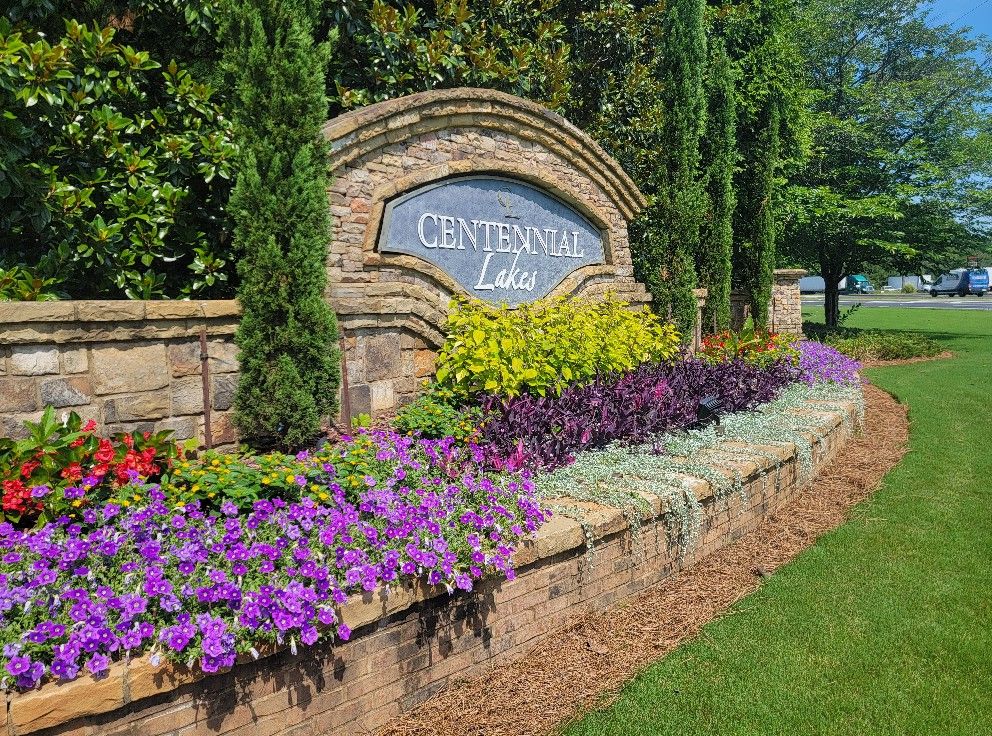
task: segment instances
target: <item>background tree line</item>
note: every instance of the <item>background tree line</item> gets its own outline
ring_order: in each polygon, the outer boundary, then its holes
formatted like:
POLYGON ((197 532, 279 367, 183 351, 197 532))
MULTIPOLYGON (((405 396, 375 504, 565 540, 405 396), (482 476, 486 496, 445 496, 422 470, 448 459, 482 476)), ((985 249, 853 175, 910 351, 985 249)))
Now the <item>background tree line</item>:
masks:
MULTIPOLYGON (((990 150, 988 45, 970 40, 958 29, 925 23, 925 3, 901 0, 881 12, 869 0, 811 0, 620 2, 616 0, 416 0, 346 0, 308 3, 306 25, 316 45, 336 41, 321 70, 328 114, 430 88, 465 86, 488 87, 535 99, 576 122, 617 158, 652 202, 631 230, 636 271, 655 297, 656 308, 687 329, 696 317, 691 289, 701 285, 710 291, 703 328, 720 329, 728 325, 730 284, 746 290, 758 322, 764 323, 774 265, 803 265, 832 278, 876 262, 913 270, 949 261, 988 238, 990 150)), ((225 63, 224 23, 242 4, 235 0, 13 0, 0 23, 0 98, 7 113, 0 121, 0 267, 26 264, 53 289, 75 296, 119 294, 136 298, 233 295, 240 256, 229 195, 238 173, 236 70, 225 63)), ((258 5, 264 15, 295 3, 258 5)))

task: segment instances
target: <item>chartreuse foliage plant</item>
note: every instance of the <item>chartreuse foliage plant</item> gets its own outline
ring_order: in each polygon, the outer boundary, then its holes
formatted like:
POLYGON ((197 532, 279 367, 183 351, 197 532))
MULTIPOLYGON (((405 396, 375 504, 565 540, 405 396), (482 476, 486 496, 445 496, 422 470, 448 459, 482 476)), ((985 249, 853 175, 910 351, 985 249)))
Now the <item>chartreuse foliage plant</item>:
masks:
POLYGON ((648 309, 631 310, 628 304, 610 298, 600 301, 581 299, 552 298, 513 309, 491 307, 479 301, 456 301, 449 314, 446 341, 438 357, 437 384, 458 399, 465 399, 482 391, 503 396, 559 394, 566 386, 587 384, 600 375, 628 373, 646 362, 656 363, 672 359, 678 352, 679 334, 673 325, 664 323, 648 309))
MULTIPOLYGON (((148 298, 222 292, 229 264, 221 247, 225 228, 220 209, 226 197, 234 150, 229 123, 213 100, 212 90, 173 62, 164 66, 146 52, 116 42, 116 30, 66 21, 62 37, 49 39, 0 17, 0 136, 5 144, 0 149, 0 267, 30 266, 35 277, 78 296, 148 298)), ((29 298, 38 290, 15 288, 13 298, 29 298)))
POLYGON ((235 125, 241 143, 238 178, 229 206, 235 223, 235 243, 241 252, 239 300, 244 314, 235 339, 240 349, 240 377, 235 399, 235 420, 243 439, 257 447, 297 448, 311 443, 321 434, 323 421, 336 410, 340 375, 337 320, 324 299, 326 250, 329 236, 327 149, 320 130, 328 110, 323 78, 330 47, 314 43, 313 32, 319 14, 316 5, 272 0, 238 0, 232 4, 226 35, 229 43, 227 63, 236 81, 235 125))

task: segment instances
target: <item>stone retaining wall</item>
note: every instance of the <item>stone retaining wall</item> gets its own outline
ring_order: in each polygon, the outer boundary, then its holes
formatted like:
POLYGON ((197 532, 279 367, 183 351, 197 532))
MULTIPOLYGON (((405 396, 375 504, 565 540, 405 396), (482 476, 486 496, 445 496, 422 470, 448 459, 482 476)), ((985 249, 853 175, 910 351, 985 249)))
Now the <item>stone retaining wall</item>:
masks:
MULTIPOLYGON (((483 676, 490 668, 525 655, 543 637, 552 635, 575 617, 620 603, 757 528, 764 518, 783 506, 799 490, 795 447, 756 447, 751 461, 737 463, 746 491, 717 501, 707 481, 689 479, 705 510, 698 547, 689 551, 673 548, 668 541, 664 500, 645 493, 652 509, 643 520, 640 541, 634 541, 622 511, 584 502, 586 524, 596 541, 590 555, 582 523, 559 515, 541 529, 536 539, 516 554, 517 579, 482 583, 473 593, 449 596, 445 591, 412 586, 395 590, 389 597, 369 595, 347 601, 340 614, 354 632, 349 642, 303 649, 295 655, 285 650, 239 664, 228 673, 209 676, 172 665, 152 666, 146 657, 112 666, 109 676, 97 681, 86 677, 64 685, 49 684, 34 692, 7 696, 7 733, 16 736, 30 733, 46 736, 306 736, 368 733, 416 706, 447 685, 462 679, 483 676)), ((829 460, 850 436, 857 413, 853 405, 839 412, 834 405, 809 404, 803 411, 823 418, 812 436, 815 468, 829 460)), ((723 456, 713 453, 708 464, 731 477, 734 471, 723 456)), ((707 463, 707 452, 693 460, 707 463)))
POLYGON ((23 434, 23 420, 36 420, 48 403, 60 411, 73 411, 98 423, 100 432, 173 430, 177 439, 195 438, 202 443, 204 435, 204 407, 201 353, 199 339, 201 328, 206 328, 212 436, 215 446, 236 441, 230 414, 238 367, 233 337, 240 316, 236 301, 209 301, 112 301, 0 302, 0 436, 17 437, 23 434))

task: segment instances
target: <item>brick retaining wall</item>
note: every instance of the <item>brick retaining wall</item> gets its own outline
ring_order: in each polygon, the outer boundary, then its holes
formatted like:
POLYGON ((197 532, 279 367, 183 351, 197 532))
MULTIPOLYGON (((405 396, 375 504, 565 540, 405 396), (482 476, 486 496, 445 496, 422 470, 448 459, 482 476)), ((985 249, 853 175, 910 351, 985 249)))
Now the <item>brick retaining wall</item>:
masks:
MULTIPOLYGON (((587 555, 583 526, 569 518, 557 516, 515 557, 519 575, 513 582, 489 580, 472 593, 449 596, 445 591, 418 586, 398 589, 389 596, 350 599, 340 613, 353 632, 350 642, 301 649, 297 655, 285 650, 237 665, 230 672, 207 677, 169 664, 154 668, 146 658, 114 665, 109 676, 97 681, 87 677, 64 685, 49 684, 34 692, 7 696, 7 729, 11 736, 33 733, 44 736, 312 736, 367 733, 411 709, 447 685, 461 679, 483 676, 488 669, 525 655, 540 639, 564 627, 574 617, 622 602, 758 527, 761 521, 798 492, 796 451, 782 446, 754 448, 761 453, 736 466, 744 479, 747 499, 736 493, 718 502, 705 480, 690 481, 705 510, 698 547, 683 556, 668 544, 662 498, 645 494, 653 509, 644 519, 640 543, 634 541, 621 511, 585 503, 585 522, 596 540, 592 553, 587 555)), ((849 437, 856 417, 853 404, 843 412, 812 403, 803 410, 822 417, 822 423, 813 435, 815 468, 831 458, 849 437)), ((724 456, 709 463, 730 477, 733 473, 724 456)), ((693 460, 706 462, 706 452, 693 460)))

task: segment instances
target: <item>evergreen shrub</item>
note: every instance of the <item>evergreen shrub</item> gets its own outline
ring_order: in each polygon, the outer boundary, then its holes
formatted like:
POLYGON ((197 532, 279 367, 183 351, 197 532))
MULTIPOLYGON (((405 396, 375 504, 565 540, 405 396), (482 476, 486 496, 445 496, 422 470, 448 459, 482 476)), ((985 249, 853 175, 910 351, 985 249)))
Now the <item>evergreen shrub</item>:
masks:
POLYGON ((235 402, 235 420, 243 440, 256 447, 298 448, 311 443, 321 434, 323 419, 336 411, 340 369, 336 318, 324 299, 326 250, 329 238, 326 145, 320 133, 327 111, 324 77, 329 48, 312 40, 318 10, 279 0, 241 0, 232 7, 227 61, 236 79, 235 125, 241 142, 238 179, 229 205, 235 224, 235 243, 241 252, 239 300, 244 314, 236 336, 241 369, 235 402))

